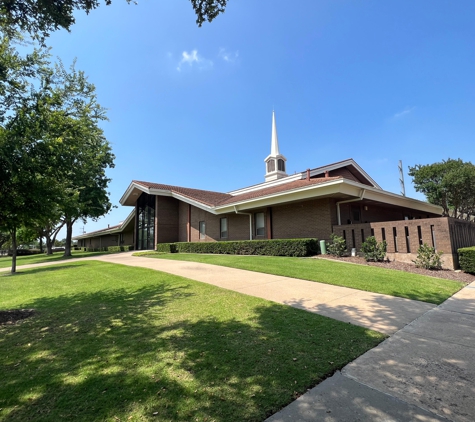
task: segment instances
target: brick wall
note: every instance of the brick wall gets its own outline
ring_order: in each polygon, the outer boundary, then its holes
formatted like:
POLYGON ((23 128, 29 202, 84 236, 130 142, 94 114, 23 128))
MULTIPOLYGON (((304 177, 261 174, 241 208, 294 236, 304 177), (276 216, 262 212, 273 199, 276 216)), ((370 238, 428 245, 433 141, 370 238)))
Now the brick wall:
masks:
POLYGON ((416 258, 419 246, 424 243, 443 253, 442 257, 443 267, 453 269, 458 268, 458 259, 457 248, 475 245, 475 224, 447 217, 379 222, 333 226, 333 230, 335 234, 346 238, 348 248, 355 247, 359 252, 364 238, 369 237, 373 231, 377 242, 383 241, 383 232, 387 245, 388 259, 411 263, 416 258), (364 230, 364 237, 360 231, 364 230), (353 234, 355 241, 353 245, 353 234))
POLYGON ((157 243, 175 242, 178 241, 179 235, 178 231, 179 219, 179 202, 177 199, 169 197, 157 196, 156 219, 157 223, 156 230, 156 235, 157 243))
POLYGON ((272 232, 273 238, 304 238, 311 237, 321 239, 330 239, 330 235, 332 231, 332 205, 330 199, 320 199, 318 200, 312 200, 272 207, 272 232))

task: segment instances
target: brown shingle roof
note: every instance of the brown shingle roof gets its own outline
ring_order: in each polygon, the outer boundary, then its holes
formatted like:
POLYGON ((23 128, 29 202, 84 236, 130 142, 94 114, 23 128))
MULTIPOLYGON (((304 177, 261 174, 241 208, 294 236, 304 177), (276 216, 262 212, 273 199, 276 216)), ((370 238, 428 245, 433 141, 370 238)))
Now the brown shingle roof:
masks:
POLYGON ((280 193, 310 186, 324 183, 329 181, 341 179, 339 175, 338 177, 318 178, 308 180, 304 179, 291 182, 271 187, 265 188, 260 189, 237 195, 233 196, 218 205, 226 205, 251 199, 262 197, 269 195, 280 193))
POLYGON ((156 189, 174 192, 188 198, 205 204, 213 207, 232 204, 247 200, 284 192, 324 183, 329 181, 341 179, 341 175, 337 177, 319 178, 298 180, 271 187, 266 187, 241 194, 233 195, 217 192, 201 190, 175 186, 139 181, 132 181, 149 189, 156 189))
POLYGON ((155 189, 171 191, 196 201, 201 202, 210 206, 215 206, 224 201, 233 197, 232 195, 218 192, 195 189, 183 187, 167 185, 162 184, 139 181, 133 181, 133 182, 148 188, 155 189))

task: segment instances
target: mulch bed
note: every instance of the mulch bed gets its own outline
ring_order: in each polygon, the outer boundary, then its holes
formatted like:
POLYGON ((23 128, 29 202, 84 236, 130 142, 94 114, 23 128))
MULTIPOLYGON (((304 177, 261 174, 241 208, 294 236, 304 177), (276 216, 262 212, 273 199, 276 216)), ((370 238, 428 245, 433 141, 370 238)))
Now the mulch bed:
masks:
POLYGON ((21 320, 25 319, 35 314, 35 309, 14 309, 12 310, 0 311, 0 325, 14 324, 21 320))
POLYGON ((444 270, 427 270, 422 268, 418 268, 413 264, 405 263, 396 261, 376 262, 366 262, 363 257, 339 257, 326 255, 326 256, 319 255, 314 258, 321 259, 330 259, 350 263, 364 265, 375 266, 390 269, 397 270, 419 274, 434 277, 458 281, 467 284, 475 282, 475 276, 461 271, 444 270))

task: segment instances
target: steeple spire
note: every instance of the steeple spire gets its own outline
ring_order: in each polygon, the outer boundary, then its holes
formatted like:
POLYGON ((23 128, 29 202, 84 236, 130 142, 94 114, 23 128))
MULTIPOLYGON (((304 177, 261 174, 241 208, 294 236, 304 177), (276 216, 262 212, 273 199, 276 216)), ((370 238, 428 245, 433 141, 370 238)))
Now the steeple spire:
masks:
POLYGON ((277 130, 276 125, 275 113, 273 110, 272 117, 272 124, 271 147, 271 152, 269 156, 264 160, 266 164, 266 170, 265 181, 276 180, 288 176, 285 172, 285 166, 286 158, 280 154, 278 140, 277 130))
POLYGON ((278 139, 275 116, 275 112, 273 109, 272 116, 272 128, 271 149, 271 156, 275 156, 280 154, 279 150, 278 139))

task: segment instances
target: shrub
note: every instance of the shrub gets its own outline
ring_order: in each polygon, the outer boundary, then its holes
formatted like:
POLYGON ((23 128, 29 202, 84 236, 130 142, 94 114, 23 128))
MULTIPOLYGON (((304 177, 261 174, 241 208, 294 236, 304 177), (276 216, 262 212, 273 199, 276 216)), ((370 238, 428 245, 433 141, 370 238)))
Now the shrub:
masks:
POLYGON ((472 274, 475 274, 475 246, 473 247, 462 248, 458 249, 459 261, 460 268, 465 272, 472 274))
MULTIPOLYGON (((38 249, 17 249, 16 251, 16 255, 19 256, 23 256, 30 255, 39 254, 42 252, 38 249)), ((8 256, 12 256, 13 254, 12 250, 9 250, 8 252, 8 256)))
POLYGON ((168 253, 177 253, 176 246, 174 243, 158 243, 156 249, 157 252, 168 253))
POLYGON ((336 236, 333 232, 330 237, 331 239, 330 243, 327 246, 327 252, 328 254, 340 257, 344 255, 347 251, 346 242, 344 238, 340 236, 336 236))
POLYGON ((434 248, 429 246, 425 243, 420 246, 417 252, 417 258, 413 261, 417 267, 432 270, 437 270, 442 268, 441 258, 442 252, 436 252, 434 248))
POLYGON ((375 236, 369 236, 363 244, 361 250, 363 253, 366 261, 381 262, 385 260, 387 249, 387 244, 385 240, 381 242, 377 242, 375 236))
POLYGON ((157 244, 157 251, 161 252, 196 253, 225 254, 248 255, 288 256, 300 257, 314 255, 318 253, 318 244, 317 239, 274 239, 272 240, 262 240, 211 242, 180 242, 172 244, 167 243, 163 244, 157 244))

